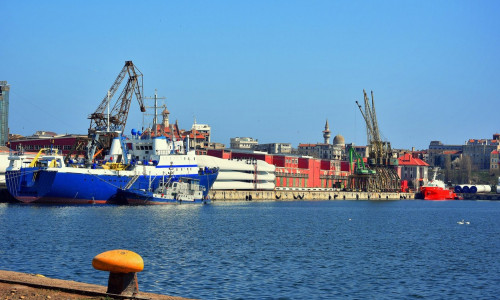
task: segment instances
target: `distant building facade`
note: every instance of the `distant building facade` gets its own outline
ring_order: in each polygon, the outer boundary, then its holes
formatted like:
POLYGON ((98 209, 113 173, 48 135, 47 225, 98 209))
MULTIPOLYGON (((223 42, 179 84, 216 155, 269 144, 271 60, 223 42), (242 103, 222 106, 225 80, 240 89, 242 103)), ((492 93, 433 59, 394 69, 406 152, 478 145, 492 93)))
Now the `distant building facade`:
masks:
POLYGON ((500 152, 497 150, 495 150, 490 153, 490 173, 499 173, 500 171, 500 165, 499 154, 500 152))
POLYGON ((435 166, 444 167, 444 157, 443 155, 445 151, 457 151, 456 153, 460 152, 461 153, 463 149, 463 145, 446 145, 444 144, 440 141, 431 141, 428 151, 428 158, 427 163, 432 166, 435 166))
POLYGON ((343 148, 337 147, 331 144, 324 144, 299 144, 298 149, 298 154, 300 155, 309 156, 320 159, 330 160, 334 159, 339 161, 342 157, 343 153, 343 148))
POLYGON ((398 174, 402 180, 406 180, 411 188, 417 189, 421 186, 426 184, 428 180, 428 172, 429 164, 422 160, 413 156, 411 153, 407 153, 398 158, 398 164, 397 168, 398 174))
POLYGON ((205 142, 204 144, 204 148, 208 150, 210 149, 212 150, 221 149, 225 149, 225 144, 213 142, 205 142))
POLYGON ((9 108, 9 99, 10 85, 5 81, 0 81, 0 146, 5 146, 8 141, 9 137, 9 128, 8 124, 9 108))
POLYGON ((288 154, 292 153, 292 148, 291 143, 269 143, 267 144, 259 144, 255 146, 255 150, 260 151, 266 152, 270 154, 288 154))
POLYGON ((258 143, 258 140, 250 137, 237 137, 233 138, 230 138, 230 147, 231 149, 248 150, 253 150, 257 147, 258 143))
POLYGON ((470 139, 463 145, 446 145, 439 141, 432 141, 429 146, 428 153, 429 158, 428 163, 432 166, 438 166, 444 168, 447 156, 450 156, 451 160, 452 161, 463 156, 468 156, 470 158, 472 166, 480 170, 490 170, 490 153, 495 150, 500 150, 500 134, 495 133, 492 139, 470 139))
POLYGON ((348 143, 350 144, 346 144, 346 149, 353 148, 356 153, 362 158, 367 158, 369 155, 369 151, 368 153, 369 147, 365 146, 358 146, 353 144, 355 143, 348 143))
POLYGON ((299 155, 310 156, 320 159, 329 160, 340 160, 345 157, 345 140, 343 136, 339 134, 333 139, 333 144, 329 144, 329 140, 331 136, 329 128, 329 124, 327 119, 325 126, 325 130, 321 132, 323 133, 324 143, 308 144, 299 144, 297 151, 299 155))
MULTIPOLYGON (((64 155, 68 154, 76 143, 78 139, 83 139, 87 138, 87 135, 76 135, 72 134, 64 135, 57 135, 56 133, 48 131, 37 131, 34 135, 25 137, 18 137, 9 141, 9 145, 11 149, 22 149, 28 152, 37 152, 43 148, 50 148, 59 150, 59 154, 60 153, 64 155)), ((85 151, 83 150, 76 154, 81 155, 85 155, 85 151)))
POLYGON ((152 135, 159 135, 164 136, 171 140, 185 140, 189 139, 189 148, 192 149, 201 150, 212 149, 209 147, 213 146, 211 143, 211 127, 206 124, 198 124, 195 119, 191 129, 191 130, 180 129, 177 121, 172 124, 169 118, 170 113, 166 107, 165 107, 161 114, 162 114, 162 122, 156 125, 156 131, 153 125, 153 129, 146 129, 145 134, 152 135))
POLYGON ((463 155, 470 156, 472 165, 475 166, 481 170, 486 170, 490 169, 490 155, 492 151, 500 149, 500 134, 495 134, 492 139, 471 139, 467 141, 463 147, 463 155))

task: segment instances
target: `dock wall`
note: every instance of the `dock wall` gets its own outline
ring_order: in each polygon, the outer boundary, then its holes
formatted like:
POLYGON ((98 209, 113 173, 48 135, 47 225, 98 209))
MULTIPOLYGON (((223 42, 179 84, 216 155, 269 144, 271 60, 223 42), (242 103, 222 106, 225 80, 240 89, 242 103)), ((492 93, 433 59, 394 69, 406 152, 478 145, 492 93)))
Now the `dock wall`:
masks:
POLYGON ((256 200, 254 201, 265 200, 291 201, 302 200, 388 200, 415 199, 415 193, 367 192, 357 192, 335 191, 247 191, 225 190, 216 190, 209 193, 212 201, 224 201, 247 200, 256 200))
POLYGON ((475 194, 467 193, 460 193, 456 195, 463 198, 461 199, 468 200, 482 200, 499 201, 500 199, 500 194, 494 193, 473 193, 475 194))

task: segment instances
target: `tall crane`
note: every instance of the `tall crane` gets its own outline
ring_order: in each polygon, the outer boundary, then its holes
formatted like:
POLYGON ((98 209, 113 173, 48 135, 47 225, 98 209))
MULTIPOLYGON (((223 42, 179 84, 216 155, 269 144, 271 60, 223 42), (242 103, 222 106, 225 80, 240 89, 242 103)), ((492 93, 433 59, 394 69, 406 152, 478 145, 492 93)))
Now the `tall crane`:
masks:
POLYGON ((369 155, 368 164, 372 166, 372 171, 374 169, 373 178, 361 178, 355 174, 353 176, 353 186, 362 186, 366 189, 389 191, 395 191, 399 189, 400 183, 400 179, 393 165, 397 161, 391 161, 392 152, 390 142, 382 140, 381 134, 379 129, 375 107, 373 91, 371 93, 371 102, 365 90, 363 90, 364 96, 364 110, 357 100, 356 103, 366 123, 367 137, 367 144, 369 151, 369 155))
POLYGON ((94 113, 89 115, 90 125, 88 132, 89 140, 87 146, 87 162, 93 161, 97 146, 102 149, 110 146, 111 139, 118 132, 122 133, 125 127, 133 94, 134 93, 142 112, 146 111, 143 101, 143 75, 135 66, 132 61, 126 61, 124 66, 106 95, 94 113), (127 74, 128 74, 128 80, 123 90, 110 110, 111 104, 111 100, 127 74))
POLYGON ((364 111, 360 104, 356 100, 356 103, 364 119, 366 124, 367 134, 367 144, 370 148, 369 154, 370 158, 374 160, 373 163, 376 164, 388 164, 391 154, 391 148, 390 143, 382 140, 378 125, 373 94, 373 91, 371 91, 371 106, 369 99, 365 90, 363 90, 364 96, 364 111))

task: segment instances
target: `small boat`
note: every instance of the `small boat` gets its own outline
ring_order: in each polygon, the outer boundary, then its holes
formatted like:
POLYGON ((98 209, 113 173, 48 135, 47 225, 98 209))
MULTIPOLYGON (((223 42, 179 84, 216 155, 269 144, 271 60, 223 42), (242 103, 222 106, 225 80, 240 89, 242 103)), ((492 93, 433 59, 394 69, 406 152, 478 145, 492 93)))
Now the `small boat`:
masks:
POLYGON ((165 182, 162 180, 156 189, 120 189, 117 195, 118 199, 122 199, 118 203, 123 202, 127 204, 138 205, 176 204, 187 203, 200 203, 204 204, 210 201, 208 197, 204 196, 204 186, 200 184, 199 180, 197 179, 186 177, 181 177, 177 181, 169 180, 165 182))

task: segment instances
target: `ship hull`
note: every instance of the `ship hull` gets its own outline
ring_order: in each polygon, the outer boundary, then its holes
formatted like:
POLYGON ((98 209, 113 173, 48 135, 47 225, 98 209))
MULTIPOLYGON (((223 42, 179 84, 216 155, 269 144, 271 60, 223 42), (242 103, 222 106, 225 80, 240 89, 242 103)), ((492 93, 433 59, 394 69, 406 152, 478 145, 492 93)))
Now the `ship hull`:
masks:
POLYGON ((456 195, 453 191, 439 187, 422 187, 421 189, 421 193, 423 197, 424 200, 432 200, 436 201, 443 200, 453 200, 458 199, 456 195))

